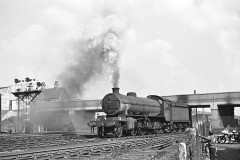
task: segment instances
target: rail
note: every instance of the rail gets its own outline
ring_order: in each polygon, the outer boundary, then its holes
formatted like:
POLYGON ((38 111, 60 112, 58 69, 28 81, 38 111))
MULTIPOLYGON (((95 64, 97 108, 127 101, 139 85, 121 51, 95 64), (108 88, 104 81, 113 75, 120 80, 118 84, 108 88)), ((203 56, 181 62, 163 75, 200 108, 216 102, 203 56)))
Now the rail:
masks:
POLYGON ((105 154, 109 154, 113 151, 128 149, 133 148, 140 148, 150 146, 154 149, 158 149, 159 150, 169 146, 173 143, 174 139, 181 137, 185 137, 187 135, 185 134, 181 134, 183 135, 177 134, 171 134, 173 135, 169 135, 163 136, 164 135, 156 136, 143 136, 145 137, 140 136, 133 138, 135 139, 126 138, 122 138, 111 140, 113 139, 107 139, 102 141, 98 141, 98 142, 93 141, 83 144, 75 144, 71 146, 60 146, 56 147, 56 146, 39 149, 23 152, 10 153, 8 154, 0 155, 0 160, 11 160, 9 159, 18 160, 30 160, 43 159, 47 160, 47 159, 51 160, 60 159, 69 159, 90 156, 95 156, 105 154))

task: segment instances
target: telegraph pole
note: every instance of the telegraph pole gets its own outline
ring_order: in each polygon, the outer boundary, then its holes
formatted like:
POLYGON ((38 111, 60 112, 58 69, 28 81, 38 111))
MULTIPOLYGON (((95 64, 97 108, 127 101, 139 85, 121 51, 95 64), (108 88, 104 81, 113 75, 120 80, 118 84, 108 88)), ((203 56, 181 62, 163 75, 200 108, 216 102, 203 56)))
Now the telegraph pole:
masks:
MULTIPOLYGON (((199 132, 198 119, 197 106, 196 107, 196 139, 197 143, 196 141, 197 151, 197 160, 201 157, 201 152, 200 154, 201 151, 200 146, 201 148, 199 138, 199 132)), ((196 90, 194 90, 194 95, 196 95, 196 90)))
MULTIPOLYGON (((198 116, 197 109, 197 105, 196 107, 196 122, 198 125, 198 116)), ((196 94, 196 90, 194 90, 194 94, 196 94)))
POLYGON ((1 92, 0 95, 0 135, 1 133, 1 111, 2 109, 1 104, 2 106, 1 99, 1 92))
POLYGON ((18 110, 17 114, 18 112, 17 116, 18 114, 17 121, 17 133, 19 133, 19 131, 20 125, 19 127, 20 121, 20 98, 17 98, 18 102, 18 110))

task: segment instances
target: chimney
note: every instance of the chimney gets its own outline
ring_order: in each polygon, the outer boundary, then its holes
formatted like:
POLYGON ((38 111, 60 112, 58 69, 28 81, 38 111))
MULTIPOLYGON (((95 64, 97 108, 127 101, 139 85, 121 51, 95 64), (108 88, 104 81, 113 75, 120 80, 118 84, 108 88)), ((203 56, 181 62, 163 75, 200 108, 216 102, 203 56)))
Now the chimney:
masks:
POLYGON ((112 88, 113 93, 119 94, 119 88, 112 88))
POLYGON ((59 88, 59 84, 58 81, 55 81, 54 86, 54 88, 59 88))

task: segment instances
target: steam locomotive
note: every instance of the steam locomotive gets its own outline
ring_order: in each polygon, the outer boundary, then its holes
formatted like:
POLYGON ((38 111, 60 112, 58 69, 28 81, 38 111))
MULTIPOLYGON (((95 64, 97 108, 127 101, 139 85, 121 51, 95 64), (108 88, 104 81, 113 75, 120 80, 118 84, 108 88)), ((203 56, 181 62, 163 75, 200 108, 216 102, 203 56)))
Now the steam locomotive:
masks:
POLYGON ((106 115, 105 117, 100 117, 95 121, 90 121, 87 126, 93 127, 97 127, 97 132, 99 137, 104 137, 111 136, 120 137, 124 135, 141 135, 158 133, 163 132, 182 131, 186 129, 190 125, 189 116, 189 112, 188 107, 186 104, 179 102, 173 102, 156 95, 150 95, 144 98, 137 97, 135 92, 130 92, 125 95, 119 93, 119 88, 113 88, 113 92, 106 95, 101 101, 102 109, 106 115))

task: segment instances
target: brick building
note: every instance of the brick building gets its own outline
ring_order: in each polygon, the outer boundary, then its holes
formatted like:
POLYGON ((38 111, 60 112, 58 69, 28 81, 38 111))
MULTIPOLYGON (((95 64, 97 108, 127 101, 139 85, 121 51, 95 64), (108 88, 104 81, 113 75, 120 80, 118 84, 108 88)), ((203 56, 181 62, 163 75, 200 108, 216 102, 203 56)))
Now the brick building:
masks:
POLYGON ((31 102, 30 107, 30 121, 33 127, 33 132, 39 132, 62 131, 75 131, 79 132, 89 130, 87 124, 89 121, 94 119, 97 112, 101 112, 100 100, 82 100, 72 101, 69 96, 65 88, 53 88, 49 89, 45 89, 31 102))

